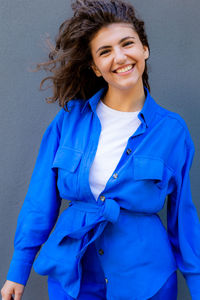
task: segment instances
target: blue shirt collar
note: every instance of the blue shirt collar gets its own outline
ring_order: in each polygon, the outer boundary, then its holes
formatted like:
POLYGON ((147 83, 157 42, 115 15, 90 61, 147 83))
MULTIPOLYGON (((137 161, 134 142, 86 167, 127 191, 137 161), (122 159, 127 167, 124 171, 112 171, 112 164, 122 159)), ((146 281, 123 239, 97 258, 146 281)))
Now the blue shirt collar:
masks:
MULTIPOLYGON (((138 115, 138 116, 142 122, 144 120, 145 124, 146 122, 147 127, 149 126, 158 105, 155 101, 151 96, 147 88, 145 87, 143 88, 146 90, 146 96, 144 104, 142 109, 138 115)), ((96 112, 96 107, 102 96, 106 88, 102 88, 89 99, 85 102, 83 107, 82 108, 81 112, 84 112, 88 106, 88 104, 91 108, 93 112, 96 112)))
POLYGON ((85 111, 87 106, 90 105, 91 108, 94 113, 96 111, 96 107, 102 96, 105 90, 105 88, 102 88, 89 99, 85 101, 87 102, 84 103, 83 109, 82 107, 81 113, 85 111))

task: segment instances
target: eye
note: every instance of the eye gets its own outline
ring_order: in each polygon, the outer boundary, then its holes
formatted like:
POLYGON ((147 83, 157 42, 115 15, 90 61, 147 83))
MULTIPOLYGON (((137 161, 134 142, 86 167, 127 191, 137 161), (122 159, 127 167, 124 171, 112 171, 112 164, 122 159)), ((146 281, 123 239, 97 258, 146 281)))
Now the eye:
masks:
POLYGON ((134 43, 133 41, 128 41, 124 43, 123 46, 128 46, 134 43))
POLYGON ((100 55, 101 56, 105 54, 107 54, 111 51, 109 50, 105 50, 101 52, 100 55))

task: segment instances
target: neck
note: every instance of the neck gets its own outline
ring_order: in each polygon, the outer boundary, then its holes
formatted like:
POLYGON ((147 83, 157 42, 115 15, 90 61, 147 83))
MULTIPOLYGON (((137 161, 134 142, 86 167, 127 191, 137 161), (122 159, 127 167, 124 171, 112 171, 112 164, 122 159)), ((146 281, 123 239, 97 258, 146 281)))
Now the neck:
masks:
POLYGON ((143 83, 139 86, 134 86, 132 89, 128 90, 120 90, 109 86, 107 92, 105 96, 102 100, 106 105, 116 110, 128 112, 133 111, 137 111, 141 110, 144 104, 146 96, 144 90, 143 83))

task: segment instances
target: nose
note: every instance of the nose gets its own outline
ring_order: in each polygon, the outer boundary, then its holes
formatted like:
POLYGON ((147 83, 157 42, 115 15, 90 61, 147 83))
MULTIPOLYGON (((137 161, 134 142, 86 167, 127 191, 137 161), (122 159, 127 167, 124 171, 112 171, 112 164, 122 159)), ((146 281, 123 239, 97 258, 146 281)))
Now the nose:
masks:
POLYGON ((125 54, 121 48, 118 48, 114 50, 114 62, 117 64, 122 64, 124 63, 126 59, 126 55, 125 54))

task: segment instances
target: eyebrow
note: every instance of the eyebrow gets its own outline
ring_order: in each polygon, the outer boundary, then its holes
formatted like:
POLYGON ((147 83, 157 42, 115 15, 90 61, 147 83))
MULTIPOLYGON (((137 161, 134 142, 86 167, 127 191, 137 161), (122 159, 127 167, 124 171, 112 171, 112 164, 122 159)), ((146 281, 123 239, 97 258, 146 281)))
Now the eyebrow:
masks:
MULTIPOLYGON (((118 42, 121 43, 127 39, 133 38, 131 39, 136 39, 136 38, 132 36, 128 36, 123 38, 118 42)), ((108 45, 104 45, 106 46, 101 46, 96 52, 96 53, 101 50, 103 49, 107 49, 112 47, 108 45)))

